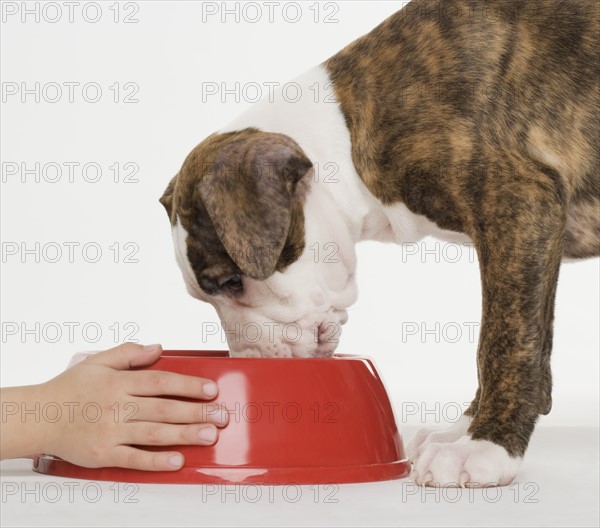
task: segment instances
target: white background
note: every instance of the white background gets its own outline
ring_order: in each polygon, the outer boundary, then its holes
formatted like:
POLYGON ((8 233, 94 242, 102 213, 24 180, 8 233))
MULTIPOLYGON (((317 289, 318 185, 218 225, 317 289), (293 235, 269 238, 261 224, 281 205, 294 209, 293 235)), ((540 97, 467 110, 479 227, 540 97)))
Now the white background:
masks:
MULTIPOLYGON (((46 246, 46 259, 2 254, 2 386, 42 382, 59 373, 75 352, 106 349, 125 339, 131 328, 137 329, 132 337, 143 343, 161 342, 165 348, 224 349, 226 344, 220 337, 203 335, 202 323, 218 321, 212 307, 189 298, 175 262, 167 216, 157 200, 191 148, 250 104, 229 95, 224 103, 217 95, 202 101, 202 83, 250 83, 284 82, 320 62, 403 6, 404 2, 336 2, 333 10, 321 2, 316 23, 314 2, 303 2, 300 22, 288 23, 276 7, 274 22, 269 24, 267 7, 258 23, 213 16, 203 22, 200 2, 140 2, 119 6, 120 19, 136 10, 137 23, 114 22, 113 1, 101 3, 101 20, 95 24, 84 21, 81 1, 70 24, 65 6, 61 20, 54 24, 18 14, 3 20, 0 46, 3 96, 1 128, 2 165, 1 210, 3 248, 46 246), (65 167, 58 183, 36 182, 34 173, 23 183, 7 169, 24 162, 30 169, 38 161, 52 179, 52 164, 96 162, 103 170, 99 183, 86 183, 79 168, 71 184, 65 167), (4 93, 26 82, 28 88, 53 82, 63 85, 63 98, 55 103, 4 93), (96 104, 85 102, 79 88, 70 104, 64 82, 98 83, 104 92, 96 104), (110 165, 138 164, 137 183, 114 183, 110 165), (85 262, 81 249, 87 243, 101 247, 103 257, 96 263, 85 262), (137 103, 122 103, 125 83, 137 84, 137 103), (63 247, 62 260, 49 263, 56 244, 63 247), (137 244, 136 263, 124 263, 132 245, 137 244), (65 243, 79 243, 71 264, 65 243), (11 333, 23 323, 34 334, 11 333), (119 103, 113 100, 115 85, 120 83, 119 103), (329 13, 337 23, 323 23, 329 13), (116 242, 120 249, 116 264, 114 250, 116 242), (102 330, 96 343, 94 329, 102 330)), ((109 483, 103 483, 103 500, 95 506, 77 496, 75 502, 13 497, 3 503, 3 524, 10 525, 245 525, 420 525, 505 526, 509 525, 598 526, 598 378, 599 260, 563 265, 558 289, 553 364, 555 383, 553 412, 540 421, 515 489, 501 488, 501 501, 487 500, 483 491, 463 495, 458 502, 415 491, 408 480, 341 486, 334 505, 312 500, 313 491, 305 487, 301 501, 250 502, 219 494, 204 501, 201 486, 140 486, 137 505, 115 501, 109 483)), ((361 295, 344 330, 339 352, 373 356, 392 398, 401 430, 408 436, 419 423, 452 420, 475 392, 475 339, 469 339, 468 327, 480 319, 479 269, 466 249, 454 264, 457 248, 425 241, 431 253, 375 243, 360 244, 358 278, 361 295), (423 326, 435 332, 410 335, 407 330, 423 326)), ((66 495, 65 481, 32 473, 28 461, 2 462, 2 482, 29 489, 55 482, 66 495)), ((47 18, 57 17, 48 7, 47 18)), ((97 16, 92 7, 87 18, 97 16)))
MULTIPOLYGON (((109 348, 129 335, 143 343, 161 342, 165 348, 227 348, 221 336, 205 336, 201 323, 218 321, 212 307, 189 298, 174 259, 168 220, 158 199, 192 147, 250 105, 228 94, 224 103, 219 94, 202 101, 203 83, 249 83, 283 82, 312 67, 371 29, 405 2, 345 2, 319 7, 319 22, 312 2, 302 3, 302 19, 296 23, 285 22, 281 9, 275 8, 275 22, 268 22, 268 8, 263 6, 262 19, 254 24, 229 14, 224 23, 218 14, 203 21, 200 2, 146 2, 136 3, 135 23, 114 23, 114 2, 101 2, 102 17, 98 23, 85 22, 82 5, 75 7, 73 24, 64 5, 61 21, 48 23, 58 13, 49 6, 38 23, 29 14, 23 24, 20 13, 3 21, 1 48, 3 92, 27 82, 28 89, 40 82, 40 100, 3 93, 2 118, 2 240, 5 250, 21 244, 46 246, 47 258, 56 258, 55 243, 63 247, 62 259, 52 264, 43 257, 2 254, 2 386, 41 382, 61 372, 74 352, 109 348), (75 181, 69 184, 66 166, 58 183, 35 180, 36 175, 9 175, 6 163, 24 163, 31 169, 37 161, 46 168, 46 177, 56 177, 50 164, 97 162, 103 170, 99 183, 85 183, 80 167, 74 170, 75 181), (65 82, 98 83, 104 91, 98 103, 85 102, 80 85, 71 104, 65 82), (110 167, 116 162, 138 164, 137 183, 114 183, 110 167), (81 249, 86 242, 100 246, 103 255, 98 263, 86 263, 81 249), (137 103, 114 102, 114 82, 121 86, 120 100, 132 90, 123 85, 135 82, 137 103), (43 85, 54 82, 64 87, 62 97, 56 104, 46 101, 57 93, 43 85), (66 242, 79 243, 70 264, 66 242), (17 324, 34 330, 34 334, 11 333, 17 324), (135 246, 137 263, 122 262, 135 246), (120 246, 119 263, 115 260, 114 242, 120 246), (68 324, 78 324, 71 339, 68 324), (338 23, 323 23, 327 14, 338 23), (63 334, 55 343, 57 326, 63 334), (102 337, 93 343, 98 327, 102 337)), ((351 311, 338 352, 373 356, 385 381, 401 424, 419 424, 429 409, 428 421, 454 420, 459 408, 472 398, 476 385, 475 362, 476 339, 469 339, 468 325, 480 321, 479 269, 465 246, 457 263, 443 261, 444 254, 454 260, 456 251, 427 239, 426 247, 434 253, 411 255, 400 247, 369 242, 360 244, 358 276, 360 298, 351 311), (408 335, 407 330, 422 326, 433 330, 438 323, 438 333, 408 335)), ((563 265, 558 288, 553 363, 555 382, 553 412, 540 423, 566 425, 598 424, 598 352, 599 260, 563 265)), ((135 9, 120 4, 120 19, 135 9)), ((97 16, 90 7, 87 18, 97 16)), ((255 18, 256 10, 244 13, 255 18)))

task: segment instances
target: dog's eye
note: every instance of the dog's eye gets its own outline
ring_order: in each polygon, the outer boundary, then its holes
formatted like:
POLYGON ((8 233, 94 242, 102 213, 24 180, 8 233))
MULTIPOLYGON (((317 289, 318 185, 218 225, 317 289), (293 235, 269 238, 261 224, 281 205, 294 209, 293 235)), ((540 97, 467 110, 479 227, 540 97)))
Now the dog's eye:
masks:
POLYGON ((227 291, 234 294, 240 294, 243 290, 243 286, 242 279, 240 274, 232 274, 217 278, 217 284, 220 290, 227 291))

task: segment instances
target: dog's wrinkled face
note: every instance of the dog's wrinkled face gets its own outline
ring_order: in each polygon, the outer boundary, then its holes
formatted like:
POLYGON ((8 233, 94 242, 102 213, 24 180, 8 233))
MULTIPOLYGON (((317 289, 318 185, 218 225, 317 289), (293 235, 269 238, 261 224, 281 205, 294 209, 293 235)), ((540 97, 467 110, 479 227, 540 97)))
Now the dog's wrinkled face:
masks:
POLYGON ((319 196, 311 190, 312 164, 299 146, 288 136, 248 128, 234 132, 211 135, 190 153, 177 176, 171 181, 161 199, 171 221, 177 261, 180 267, 189 293, 196 298, 211 303, 218 311, 232 356, 298 357, 331 355, 337 345, 342 324, 347 320, 346 308, 357 298, 354 277, 355 256, 353 247, 339 222, 327 222, 327 210, 319 210, 319 196))

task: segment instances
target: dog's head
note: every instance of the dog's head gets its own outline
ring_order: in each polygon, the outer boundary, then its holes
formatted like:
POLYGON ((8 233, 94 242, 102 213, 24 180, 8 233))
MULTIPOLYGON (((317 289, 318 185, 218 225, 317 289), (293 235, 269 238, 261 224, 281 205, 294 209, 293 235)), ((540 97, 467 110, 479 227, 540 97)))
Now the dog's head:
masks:
POLYGON ((312 183, 314 171, 313 165, 298 144, 288 136, 249 128, 238 131, 211 135, 192 150, 160 199, 170 217, 177 261, 180 267, 189 293, 196 298, 211 303, 217 310, 232 356, 298 357, 331 355, 337 345, 342 325, 347 319, 346 308, 357 299, 354 277, 355 257, 353 244, 331 204, 322 198, 312 183))

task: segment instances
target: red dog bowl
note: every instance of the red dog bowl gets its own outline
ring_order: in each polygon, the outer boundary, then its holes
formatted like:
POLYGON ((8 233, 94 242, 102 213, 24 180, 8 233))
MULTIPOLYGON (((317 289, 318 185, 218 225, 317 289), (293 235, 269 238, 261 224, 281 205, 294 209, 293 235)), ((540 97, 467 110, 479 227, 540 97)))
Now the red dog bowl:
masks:
POLYGON ((409 466, 387 394, 371 360, 364 357, 338 355, 328 359, 264 358, 231 358, 224 352, 186 351, 165 351, 159 360, 149 368, 205 377, 216 381, 220 392, 213 402, 225 405, 229 412, 229 424, 220 431, 218 441, 212 446, 172 446, 152 449, 179 450, 185 457, 185 466, 176 472, 155 472, 116 468, 89 469, 77 466, 51 455, 39 455, 33 463, 36 472, 72 478, 148 483, 247 484, 310 484, 366 482, 402 478, 408 474, 409 466))

